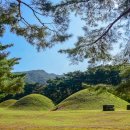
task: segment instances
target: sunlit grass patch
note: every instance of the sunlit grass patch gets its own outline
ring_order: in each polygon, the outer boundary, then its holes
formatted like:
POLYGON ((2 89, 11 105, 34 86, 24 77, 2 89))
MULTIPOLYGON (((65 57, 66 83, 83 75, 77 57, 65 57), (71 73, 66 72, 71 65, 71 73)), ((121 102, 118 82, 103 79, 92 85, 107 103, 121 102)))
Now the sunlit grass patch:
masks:
POLYGON ((42 95, 38 94, 31 94, 29 95, 24 97, 19 100, 14 104, 10 107, 11 109, 20 110, 49 110, 53 109, 54 105, 52 101, 48 98, 42 95))
POLYGON ((93 129, 101 130, 105 130, 109 129, 115 130, 120 129, 125 130, 130 129, 130 121, 129 114, 130 116, 130 111, 121 111, 109 112, 105 112, 97 110, 91 111, 87 110, 69 111, 24 111, 10 110, 0 108, 0 130, 3 128, 9 130, 16 130, 20 129, 31 130, 58 130, 84 130, 95 130, 93 129))

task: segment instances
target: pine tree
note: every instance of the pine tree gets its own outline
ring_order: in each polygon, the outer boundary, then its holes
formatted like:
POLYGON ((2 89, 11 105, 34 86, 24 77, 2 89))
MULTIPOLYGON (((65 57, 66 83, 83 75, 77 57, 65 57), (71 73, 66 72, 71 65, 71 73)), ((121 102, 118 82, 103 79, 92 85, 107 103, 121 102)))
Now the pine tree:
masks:
POLYGON ((8 58, 9 52, 5 52, 7 51, 5 50, 13 45, 4 45, 0 44, 0 93, 3 94, 15 94, 21 92, 24 86, 24 74, 20 74, 14 73, 12 72, 13 68, 13 66, 19 63, 18 60, 19 62, 19 58, 12 58, 10 59, 8 58))
POLYGON ((49 48, 58 43, 64 42, 66 40, 71 36, 67 31, 69 27, 69 23, 71 20, 72 13, 81 17, 85 24, 83 26, 84 35, 79 37, 76 42, 74 48, 70 48, 65 50, 64 49, 60 51, 68 54, 71 59, 73 63, 77 63, 78 61, 82 61, 86 59, 91 63, 98 63, 101 61, 106 62, 114 60, 114 63, 130 62, 130 47, 129 43, 130 22, 129 18, 130 14, 130 0, 59 0, 58 4, 51 0, 27 0, 29 1, 21 0, 0 0, 0 36, 3 35, 6 29, 6 25, 8 25, 11 33, 14 33, 25 38, 29 43, 37 47, 38 50, 43 49, 49 48), (25 17, 25 11, 22 10, 26 8, 26 12, 31 12, 30 15, 25 17), (29 16, 33 16, 31 22, 27 19, 31 17, 29 16), (114 50, 118 52, 116 54, 110 53, 114 50), (116 49, 118 45, 118 51, 116 49), (115 44, 117 45, 115 48, 115 44))
POLYGON ((85 24, 83 24, 83 29, 84 33, 83 35, 78 37, 76 42, 75 43, 73 48, 65 49, 60 50, 60 52, 65 53, 67 53, 69 57, 72 61, 72 63, 76 63, 84 61, 86 58, 88 62, 89 61, 90 65, 97 63, 98 66, 99 63, 106 63, 110 62, 114 64, 116 64, 129 63, 130 61, 130 30, 130 0, 62 0, 57 6, 58 9, 63 11, 61 11, 62 14, 69 11, 75 13, 76 16, 79 15, 85 24))
POLYGON ((51 47, 56 43, 62 42, 69 38, 71 35, 66 33, 66 31, 68 27, 68 19, 66 16, 66 14, 62 15, 61 16, 58 10, 56 12, 56 7, 53 6, 52 3, 47 0, 29 0, 28 2, 23 0, 14 0, 16 1, 8 0, 1 0, 0 3, 0 36, 4 34, 5 31, 7 26, 5 25, 8 25, 11 33, 13 33, 19 36, 23 36, 27 41, 29 43, 36 47, 38 50, 43 49, 45 49, 51 47), (25 16, 25 11, 30 12, 30 15, 26 17, 25 16), (31 17, 32 21, 31 22, 27 19, 31 17), (23 10, 23 7, 26 8, 26 11, 23 10), (43 7, 41 9, 40 5, 41 6, 43 7), (35 21, 37 22, 32 22, 35 21))

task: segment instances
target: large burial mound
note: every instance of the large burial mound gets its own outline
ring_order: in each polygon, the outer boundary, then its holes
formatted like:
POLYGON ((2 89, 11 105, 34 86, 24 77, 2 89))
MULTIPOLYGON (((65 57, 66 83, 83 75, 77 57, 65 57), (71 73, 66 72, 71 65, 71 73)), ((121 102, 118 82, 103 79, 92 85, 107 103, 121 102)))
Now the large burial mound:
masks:
POLYGON ((14 104, 10 107, 11 109, 24 110, 49 110, 53 109, 54 105, 52 101, 48 98, 42 95, 38 94, 31 94, 29 95, 24 97, 19 100, 14 104))
POLYGON ((5 101, 4 101, 0 103, 0 107, 7 107, 11 106, 18 101, 14 99, 10 99, 5 101))
POLYGON ((126 105, 128 105, 128 102, 127 102, 112 94, 106 91, 102 91, 93 89, 86 89, 81 91, 80 91, 72 95, 63 101, 58 105, 57 104, 56 110, 102 110, 103 105, 111 104, 116 106, 114 107, 117 109, 126 109, 126 105))

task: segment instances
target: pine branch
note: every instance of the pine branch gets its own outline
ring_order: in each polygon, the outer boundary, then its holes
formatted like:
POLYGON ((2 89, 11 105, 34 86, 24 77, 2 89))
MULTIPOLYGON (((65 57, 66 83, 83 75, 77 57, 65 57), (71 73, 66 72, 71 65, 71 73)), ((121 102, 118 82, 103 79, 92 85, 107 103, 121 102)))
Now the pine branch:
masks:
POLYGON ((29 26, 31 27, 31 25, 26 21, 24 17, 22 17, 21 12, 21 4, 22 4, 29 8, 30 9, 32 9, 30 10, 34 13, 33 14, 35 17, 39 22, 42 26, 55 33, 58 35, 58 32, 55 30, 51 29, 47 26, 44 25, 47 24, 53 24, 51 23, 45 23, 41 21, 41 19, 36 15, 38 14, 44 16, 35 10, 28 4, 20 0, 15 0, 18 2, 19 14, 20 18, 29 26))
POLYGON ((70 5, 82 3, 89 2, 91 0, 82 0, 76 1, 77 0, 74 1, 70 1, 59 4, 58 4, 52 7, 56 8, 65 6, 69 6, 70 5))
POLYGON ((105 36, 107 35, 110 30, 121 18, 129 13, 130 13, 130 8, 125 11, 111 23, 108 25, 108 29, 107 27, 105 32, 103 32, 103 33, 98 39, 91 43, 86 45, 87 46, 88 46, 92 45, 96 43, 100 40, 105 36))

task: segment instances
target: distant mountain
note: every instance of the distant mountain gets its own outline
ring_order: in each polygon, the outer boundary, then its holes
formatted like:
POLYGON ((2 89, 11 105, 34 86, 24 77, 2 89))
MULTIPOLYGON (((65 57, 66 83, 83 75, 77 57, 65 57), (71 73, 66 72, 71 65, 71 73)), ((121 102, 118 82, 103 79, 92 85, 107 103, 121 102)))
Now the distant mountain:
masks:
POLYGON ((30 70, 32 71, 28 71, 20 72, 21 73, 25 73, 26 75, 25 82, 30 83, 36 83, 45 84, 47 80, 56 78, 57 77, 61 77, 61 75, 57 75, 52 73, 48 73, 43 70, 30 70))

